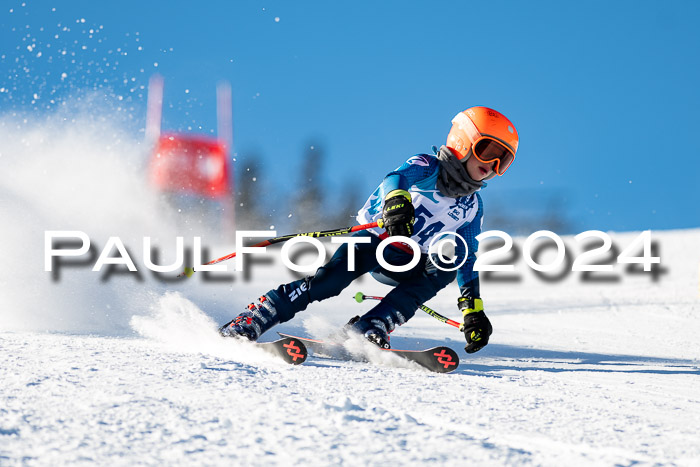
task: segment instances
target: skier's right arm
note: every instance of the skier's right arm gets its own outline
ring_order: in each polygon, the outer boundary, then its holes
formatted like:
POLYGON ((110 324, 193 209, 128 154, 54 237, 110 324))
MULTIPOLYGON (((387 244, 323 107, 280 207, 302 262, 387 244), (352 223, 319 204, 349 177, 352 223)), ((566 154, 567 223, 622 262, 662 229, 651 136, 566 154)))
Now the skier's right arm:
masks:
POLYGON ((386 230, 389 236, 399 235, 408 237, 412 236, 415 211, 412 202, 410 193, 406 190, 396 189, 388 193, 384 200, 382 214, 383 226, 386 230))
POLYGON ((387 175, 381 185, 384 198, 382 212, 383 226, 390 236, 397 235, 410 237, 413 232, 414 217, 415 213, 409 189, 412 185, 429 176, 435 171, 436 158, 422 155, 412 157, 394 171, 387 175))

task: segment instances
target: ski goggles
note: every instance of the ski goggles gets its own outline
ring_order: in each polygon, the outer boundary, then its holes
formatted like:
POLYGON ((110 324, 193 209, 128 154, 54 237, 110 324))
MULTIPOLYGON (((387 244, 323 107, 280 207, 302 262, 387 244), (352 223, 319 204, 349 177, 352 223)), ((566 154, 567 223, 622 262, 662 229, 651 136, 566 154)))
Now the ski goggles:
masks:
POLYGON ((452 121, 453 124, 459 124, 465 131, 471 142, 471 149, 473 154, 479 162, 488 163, 495 162, 494 171, 499 176, 503 175, 514 160, 515 154, 513 150, 500 140, 490 135, 482 135, 478 130, 472 120, 462 113, 460 113, 452 121))

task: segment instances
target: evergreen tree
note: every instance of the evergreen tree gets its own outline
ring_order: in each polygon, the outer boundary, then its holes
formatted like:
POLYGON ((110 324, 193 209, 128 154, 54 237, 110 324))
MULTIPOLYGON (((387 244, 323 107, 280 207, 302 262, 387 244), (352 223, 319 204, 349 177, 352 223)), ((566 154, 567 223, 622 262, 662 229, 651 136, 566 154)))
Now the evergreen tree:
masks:
POLYGON ((265 208, 265 200, 263 196, 265 192, 262 188, 263 181, 260 177, 262 162, 260 157, 256 153, 252 153, 245 157, 240 165, 241 168, 236 171, 235 203, 236 209, 236 217, 237 229, 244 230, 266 229, 269 225, 266 220, 267 212, 265 208))
POLYGON ((292 222, 296 231, 315 230, 321 230, 332 227, 327 216, 324 216, 324 190, 321 177, 324 152, 318 145, 313 144, 307 146, 299 172, 298 193, 294 196, 292 209, 293 215, 292 222))

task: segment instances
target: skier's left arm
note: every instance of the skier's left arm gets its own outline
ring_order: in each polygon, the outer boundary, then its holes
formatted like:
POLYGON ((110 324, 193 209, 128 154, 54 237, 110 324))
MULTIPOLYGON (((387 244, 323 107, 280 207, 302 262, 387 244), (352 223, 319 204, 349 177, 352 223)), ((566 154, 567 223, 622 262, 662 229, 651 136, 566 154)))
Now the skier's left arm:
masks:
POLYGON ((458 307, 463 315, 463 324, 459 329, 465 333, 467 344, 464 350, 468 353, 474 353, 486 346, 492 333, 492 326, 484 311, 483 302, 480 296, 479 278, 478 272, 474 270, 478 245, 476 238, 480 234, 483 215, 483 206, 479 198, 479 211, 472 221, 460 227, 456 232, 466 240, 466 246, 458 240, 455 252, 458 264, 466 255, 466 260, 456 273, 461 295, 458 299, 458 307))

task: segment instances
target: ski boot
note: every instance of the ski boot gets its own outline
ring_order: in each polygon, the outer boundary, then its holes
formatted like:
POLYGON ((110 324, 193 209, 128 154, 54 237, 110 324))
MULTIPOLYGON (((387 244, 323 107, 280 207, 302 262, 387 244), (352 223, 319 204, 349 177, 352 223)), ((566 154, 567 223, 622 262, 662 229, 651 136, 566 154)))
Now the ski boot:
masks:
POLYGON ((394 330, 397 325, 401 325, 405 323, 407 319, 401 312, 385 301, 383 299, 378 305, 361 317, 356 317, 350 320, 344 329, 361 334, 367 340, 381 348, 386 349, 390 349, 390 341, 389 334, 394 330))
POLYGON ((346 334, 352 332, 360 334, 367 340, 373 344, 383 349, 390 349, 390 338, 386 323, 382 320, 378 318, 362 318, 359 316, 354 316, 343 328, 346 334))
POLYGON ((280 322, 277 312, 272 302, 264 295, 258 299, 258 303, 252 303, 248 305, 247 310, 242 313, 226 324, 219 328, 219 333, 225 337, 244 337, 251 341, 255 341, 266 331, 280 322))

